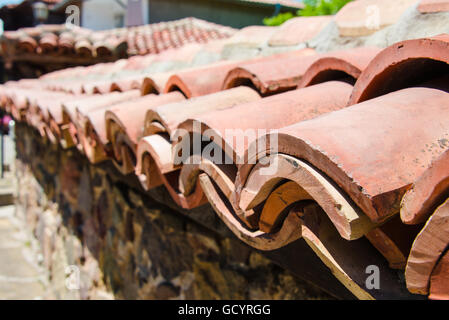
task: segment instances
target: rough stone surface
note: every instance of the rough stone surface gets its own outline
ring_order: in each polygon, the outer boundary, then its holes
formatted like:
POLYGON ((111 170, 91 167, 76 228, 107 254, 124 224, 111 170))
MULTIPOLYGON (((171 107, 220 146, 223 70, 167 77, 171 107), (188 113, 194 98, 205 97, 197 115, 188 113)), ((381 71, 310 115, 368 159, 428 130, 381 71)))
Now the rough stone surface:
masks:
POLYGON ((315 49, 320 52, 325 52, 347 48, 351 48, 363 46, 375 46, 383 48, 391 45, 399 41, 435 36, 436 35, 449 32, 449 25, 447 22, 449 18, 449 12, 442 12, 427 14, 420 13, 417 8, 417 3, 406 10, 401 16, 397 22, 370 35, 357 37, 348 37, 340 36, 336 22, 329 23, 314 39, 308 41, 307 46, 315 49))
POLYGON ((11 205, 0 207, 0 299, 40 299, 45 296, 46 280, 46 274, 44 268, 38 266, 36 259, 31 242, 21 228, 14 216, 15 208, 11 205))
MULTIPOLYGON (((318 289, 296 278, 236 239, 226 235, 222 226, 213 231, 158 203, 147 195, 123 182, 125 178, 117 173, 118 181, 110 171, 107 164, 92 166, 75 150, 64 151, 40 138, 37 132, 21 123, 16 126, 17 148, 16 174, 19 187, 17 193, 17 215, 24 221, 39 243, 42 253, 42 264, 49 271, 50 289, 46 297, 62 299, 271 299, 326 299, 330 297, 318 289), (79 290, 69 290, 65 284, 72 278, 66 272, 75 266, 80 272, 79 290)), ((217 222, 204 219, 204 224, 217 222)))

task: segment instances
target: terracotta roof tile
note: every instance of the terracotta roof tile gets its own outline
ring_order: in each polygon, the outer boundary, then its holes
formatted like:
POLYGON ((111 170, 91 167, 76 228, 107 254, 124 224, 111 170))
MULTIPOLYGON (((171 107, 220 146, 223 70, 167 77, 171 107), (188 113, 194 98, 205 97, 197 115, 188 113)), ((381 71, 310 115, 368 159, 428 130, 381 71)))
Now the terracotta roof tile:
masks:
POLYGON ((355 82, 371 61, 381 50, 380 48, 360 47, 362 48, 357 48, 332 52, 328 54, 321 54, 319 58, 314 63, 309 66, 307 70, 303 75, 298 86, 303 87, 332 80, 338 80, 348 78, 351 82, 355 82))
MULTIPOLYGON (((213 140, 221 149, 232 153, 227 153, 227 157, 232 160, 231 163, 238 163, 243 159, 248 146, 257 136, 253 136, 251 140, 240 141, 239 135, 246 130, 271 130, 287 126, 291 124, 316 117, 321 114, 333 111, 345 107, 353 86, 342 82, 334 82, 325 83, 272 96, 251 102, 235 106, 229 109, 214 111, 186 120, 177 127, 186 132, 196 132, 203 135, 209 129, 214 130, 208 134, 213 134, 213 140), (329 94, 318 97, 318 93, 324 91, 329 94), (226 131, 235 129, 234 134, 226 131)), ((185 179, 180 181, 180 189, 185 195, 189 195, 195 185, 189 183, 196 181, 191 172, 199 175, 198 165, 184 164, 181 170, 181 177, 185 179)), ((226 188, 220 190, 230 198, 234 188, 227 183, 220 183, 226 188)), ((220 177, 219 172, 225 169, 230 166, 219 166, 219 170, 212 168, 208 170, 217 171, 212 177, 220 177)), ((233 182, 236 178, 236 169, 232 174, 229 168, 226 176, 233 182)), ((175 157, 182 144, 174 144, 173 152, 175 157)), ((175 132, 173 135, 177 136, 181 133, 175 132)), ((263 134, 263 131, 258 134, 263 134)))
POLYGON ((114 163, 123 174, 128 174, 134 172, 136 164, 136 150, 139 139, 143 136, 144 122, 146 113, 150 110, 152 110, 159 106, 184 100, 184 96, 178 92, 173 92, 160 95, 147 95, 131 101, 117 104, 106 110, 103 116, 106 124, 106 137, 103 137, 102 141, 105 145, 110 140, 114 154, 114 163))
POLYGON ((449 35, 445 34, 424 39, 410 40, 399 42, 383 50, 373 59, 360 76, 355 86, 351 97, 350 104, 354 104, 363 101, 421 82, 423 82, 439 73, 444 73, 447 69, 447 65, 449 62, 449 35))
POLYGON ((110 159, 124 175, 135 173, 146 190, 162 184, 178 206, 189 209, 209 202, 226 225, 244 242, 259 249, 270 250, 282 247, 301 237, 314 249, 348 289, 359 298, 370 299, 384 294, 364 289, 365 263, 381 264, 382 275, 388 275, 388 287, 399 295, 404 286, 393 276, 392 268, 406 269, 406 284, 413 293, 431 293, 436 299, 448 293, 439 285, 446 281, 434 272, 449 243, 445 226, 447 189, 445 172, 449 127, 447 75, 449 70, 448 35, 399 42, 385 49, 361 48, 323 53, 308 49, 291 51, 267 57, 252 55, 244 61, 221 61, 228 45, 260 48, 281 27, 245 29, 236 43, 229 40, 204 46, 196 44, 149 57, 139 57, 87 67, 62 70, 34 80, 10 82, 0 87, 0 106, 37 129, 40 134, 65 147, 78 147, 93 164, 110 159), (194 149, 191 141, 182 137, 212 138, 225 164, 217 163, 213 154, 202 153, 209 145, 194 149), (279 133, 277 150, 267 131, 275 129, 279 133), (257 130, 251 138, 229 130, 257 130), (184 146, 194 150, 194 154, 183 154, 184 146), (325 231, 334 240, 328 241, 320 233, 325 231), (204 52, 207 62, 195 61, 204 52), (400 219, 408 223, 428 223, 406 226, 400 219), (265 147, 252 153, 257 144, 265 147))
MULTIPOLYGON (((194 130, 193 123, 195 121, 202 124, 200 133, 208 129, 212 129, 229 145, 236 155, 229 155, 235 162, 242 159, 247 146, 253 141, 248 141, 243 145, 237 145, 241 149, 236 149, 236 136, 228 134, 225 138, 225 130, 230 129, 238 129, 242 130, 251 129, 278 129, 305 120, 310 119, 325 113, 346 107, 347 101, 352 91, 352 86, 343 82, 335 81, 328 82, 306 88, 294 90, 246 103, 236 105, 231 108, 222 110, 214 110, 186 120, 177 127, 191 132, 194 130), (328 95, 319 97, 319 92, 328 92, 328 95)), ((213 139, 217 143, 219 136, 213 139)))
POLYGON ((75 58, 75 54, 88 59, 96 58, 96 61, 116 59, 129 55, 155 54, 169 49, 178 48, 190 43, 202 43, 227 38, 235 33, 234 29, 194 18, 186 18, 179 20, 135 27, 98 31, 94 31, 78 27, 69 29, 62 25, 42 25, 32 28, 24 28, 17 31, 6 32, 2 37, 3 54, 5 58, 14 60, 16 55, 22 52, 41 54, 51 53, 57 55, 65 54, 66 59, 75 58))
POLYGON ((171 135, 179 124, 192 116, 214 110, 220 110, 229 108, 235 105, 260 99, 260 97, 258 93, 250 88, 241 87, 231 89, 199 97, 193 98, 180 102, 162 106, 148 112, 146 117, 144 129, 144 134, 149 135, 163 131, 171 135))
POLYGON ((418 10, 422 13, 429 13, 440 12, 449 11, 449 1, 447 0, 421 0, 418 6, 418 10))
POLYGON ((402 221, 408 224, 416 224, 425 222, 434 211, 440 205, 449 197, 448 193, 449 185, 449 174, 447 169, 449 165, 449 152, 445 152, 438 158, 433 161, 431 165, 414 183, 412 187, 406 193, 402 200, 400 213, 402 221))
POLYGON ((449 300, 449 296, 447 290, 449 283, 448 275, 449 273, 449 254, 447 251, 440 259, 434 270, 432 272, 430 282, 430 292, 429 299, 434 300, 449 300))
POLYGON ((102 95, 94 95, 68 102, 64 102, 62 105, 62 120, 61 127, 63 128, 62 133, 64 137, 63 147, 78 146, 81 151, 83 150, 80 144, 80 138, 84 133, 85 128, 82 124, 82 117, 88 112, 104 108, 116 103, 128 100, 128 99, 138 97, 141 93, 137 90, 132 90, 123 93, 115 92, 102 95))
POLYGON ((169 92, 177 90, 181 91, 188 98, 200 96, 220 91, 225 77, 229 71, 238 65, 238 62, 228 62, 224 61, 214 64, 182 71, 181 71, 170 76, 165 85, 164 92, 169 92))
POLYGON ((422 294, 429 294, 430 280, 432 273, 445 251, 449 242, 448 209, 448 201, 446 201, 435 210, 427 221, 421 232, 417 236, 412 246, 406 267, 405 274, 408 290, 413 293, 422 294))
POLYGON ((429 151, 422 152, 426 144, 431 145, 449 134, 446 129, 448 125, 441 119, 444 111, 441 107, 448 98, 448 94, 439 90, 423 88, 410 88, 394 92, 327 115, 280 130, 279 152, 290 152, 292 156, 304 159, 326 173, 335 181, 372 220, 381 221, 398 211, 399 201, 409 187, 444 149, 434 147, 429 151), (402 133, 412 127, 429 128, 405 136, 402 133), (322 135, 323 131, 332 132, 332 135, 322 135), (382 132, 388 132, 388 140, 382 132), (374 154, 368 150, 378 150, 374 154), (414 142, 409 144, 408 139, 414 142), (283 150, 284 144, 287 150, 283 150), (389 176, 388 180, 383 178, 389 176))
POLYGON ((314 50, 308 49, 301 50, 284 53, 278 55, 266 57, 259 61, 247 63, 243 63, 238 67, 230 71, 226 77, 223 87, 224 89, 236 87, 242 85, 249 85, 255 87, 263 95, 276 93, 296 88, 299 81, 308 68, 319 56, 315 54, 314 50))

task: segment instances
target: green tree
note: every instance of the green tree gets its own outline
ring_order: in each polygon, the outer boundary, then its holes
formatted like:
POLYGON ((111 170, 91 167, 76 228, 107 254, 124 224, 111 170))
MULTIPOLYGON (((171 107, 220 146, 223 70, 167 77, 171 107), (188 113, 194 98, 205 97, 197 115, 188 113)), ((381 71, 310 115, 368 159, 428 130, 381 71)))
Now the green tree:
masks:
POLYGON ((281 13, 275 16, 271 17, 267 17, 263 19, 263 23, 268 26, 278 26, 282 24, 286 21, 296 16, 293 13, 289 12, 285 13, 281 13))
POLYGON ((336 14, 344 5, 353 0, 304 0, 304 5, 305 5, 304 9, 298 11, 298 16, 312 16, 327 15, 331 15, 336 14))
POLYGON ((263 23, 268 26, 278 26, 282 24, 286 21, 294 17, 299 16, 310 16, 331 15, 336 14, 344 5, 353 0, 304 0, 305 7, 302 9, 297 11, 297 16, 289 12, 285 13, 281 13, 277 15, 272 17, 268 17, 263 19, 263 23))

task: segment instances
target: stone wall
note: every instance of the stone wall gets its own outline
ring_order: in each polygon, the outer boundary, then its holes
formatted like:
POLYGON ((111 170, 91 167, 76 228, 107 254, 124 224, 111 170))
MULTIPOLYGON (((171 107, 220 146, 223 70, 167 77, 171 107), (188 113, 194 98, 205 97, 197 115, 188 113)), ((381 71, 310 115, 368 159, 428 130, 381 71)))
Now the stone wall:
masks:
POLYGON ((16 165, 17 191, 16 200, 18 217, 26 222, 27 228, 39 244, 43 264, 48 271, 49 283, 47 298, 70 299, 253 299, 321 299, 330 297, 319 289, 295 277, 231 235, 208 206, 192 211, 191 218, 153 199, 166 200, 163 190, 156 190, 150 195, 144 193, 133 178, 120 176, 110 163, 93 166, 76 149, 64 150, 42 138, 35 130, 19 122, 16 126, 16 165), (80 271, 80 290, 69 290, 66 285, 68 266, 76 266, 80 271))

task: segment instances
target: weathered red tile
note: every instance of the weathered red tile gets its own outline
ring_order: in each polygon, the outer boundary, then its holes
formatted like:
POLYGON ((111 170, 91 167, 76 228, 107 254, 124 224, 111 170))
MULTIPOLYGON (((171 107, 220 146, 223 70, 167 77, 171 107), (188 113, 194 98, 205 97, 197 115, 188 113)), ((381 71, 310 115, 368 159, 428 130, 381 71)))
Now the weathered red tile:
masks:
MULTIPOLYGON (((401 203, 401 218, 404 223, 411 224, 416 224, 424 222, 435 209, 449 197, 449 152, 447 151, 433 161, 431 165, 414 183, 404 196, 401 203)), ((446 148, 448 147, 446 140, 439 141, 441 147, 446 148)))
POLYGON ((429 299, 436 300, 449 300, 449 254, 447 251, 439 261, 432 273, 430 283, 430 292, 429 299))
POLYGON ((144 189, 150 189, 162 183, 163 183, 176 204, 185 209, 191 209, 199 206, 207 202, 199 184, 194 191, 189 196, 185 196, 178 190, 178 184, 179 170, 176 170, 173 166, 171 154, 171 145, 168 139, 158 135, 152 135, 142 138, 139 142, 137 150, 137 160, 136 173, 144 189))
POLYGON ((23 51, 30 53, 36 52, 35 51, 38 45, 35 39, 28 35, 23 35, 21 36, 20 37, 17 46, 18 50, 23 51))
POLYGON ((399 42, 385 49, 374 58, 361 74, 355 85, 353 93, 349 104, 353 104, 377 97, 383 94, 421 83, 432 79, 448 70, 449 58, 449 35, 444 34, 430 38, 418 39, 399 42))
POLYGON ((298 87, 304 87, 315 84, 325 82, 325 81, 346 79, 348 81, 355 83, 363 70, 367 67, 370 62, 382 49, 371 47, 362 47, 347 50, 331 52, 326 54, 322 54, 307 70, 302 77, 298 87))
POLYGON ((418 10, 422 13, 427 13, 444 12, 449 11, 449 1, 447 0, 420 0, 420 2, 418 6, 418 10))
MULTIPOLYGON (((238 105, 232 108, 210 112, 187 120, 178 126, 179 131, 174 132, 174 137, 184 133, 197 132, 212 140, 230 160, 223 158, 223 163, 229 163, 226 165, 210 164, 206 162, 194 162, 189 159, 176 159, 176 162, 184 161, 181 172, 179 189, 187 196, 195 186, 200 169, 206 172, 205 168, 207 164, 207 171, 211 178, 218 186, 223 194, 230 199, 234 190, 234 183, 236 176, 236 164, 243 160, 249 144, 268 131, 280 128, 298 122, 314 118, 324 113, 330 112, 345 107, 353 86, 343 82, 332 81, 272 96, 244 104, 238 105), (242 135, 245 131, 253 134, 247 137, 242 135), (327 95, 321 95, 324 91, 327 95)), ((251 228, 257 221, 249 222, 244 211, 252 209, 234 203, 234 209, 251 228), (240 206, 243 211, 239 211, 240 206)), ((184 146, 180 143, 174 145, 173 153, 175 158, 184 146)), ((205 161, 213 161, 213 159, 205 159, 205 161)), ((261 186, 261 182, 255 184, 261 186)))
MULTIPOLYGON (((343 189, 362 210, 375 222, 383 221, 390 216, 399 212, 400 200, 409 187, 444 150, 438 146, 438 141, 449 137, 448 126, 443 115, 448 111, 443 107, 449 100, 449 93, 440 90, 416 87, 401 90, 307 121, 281 129, 279 137, 279 153, 285 153, 305 160, 324 172, 343 189), (418 130, 410 130, 410 128, 421 128, 418 130), (430 146, 427 150, 426 145, 430 146)), ((240 178, 244 183, 246 170, 242 169, 240 178)))
MULTIPOLYGON (((226 134, 226 130, 266 129, 267 130, 278 129, 304 120, 311 119, 325 113, 341 109, 346 106, 347 101, 352 90, 352 86, 344 82, 332 81, 306 88, 298 89, 249 102, 238 104, 230 108, 222 110, 212 110, 206 113, 197 115, 193 114, 194 117, 187 119, 178 126, 179 129, 187 130, 189 132, 194 132, 194 122, 202 123, 200 128, 202 134, 205 130, 211 129, 218 135, 214 138, 214 142, 219 143, 222 138, 224 144, 228 144, 230 148, 236 154, 230 155, 234 161, 241 160, 248 145, 251 141, 247 141, 243 144, 239 144, 236 136, 240 133, 236 131, 235 135, 231 134, 226 134), (319 94, 326 91, 327 95, 319 94)), ((223 151, 226 145, 222 145, 223 151)))
POLYGON ((97 109, 105 108, 107 106, 130 99, 138 97, 141 93, 137 90, 133 90, 122 93, 116 92, 103 95, 95 95, 69 102, 65 102, 62 106, 62 122, 61 126, 64 139, 63 145, 70 147, 79 145, 79 139, 78 134, 83 134, 83 132, 78 132, 79 118, 88 112, 91 112, 97 109))
POLYGON ((238 67, 230 71, 224 80, 223 87, 225 89, 246 85, 254 87, 263 95, 271 94, 293 89, 297 87, 302 76, 310 66, 319 56, 315 54, 314 50, 310 49, 304 49, 267 57, 247 64, 243 63, 238 67))
POLYGON ((55 52, 58 44, 58 36, 53 33, 47 33, 42 35, 39 41, 39 47, 41 51, 42 54, 46 54, 55 52))
POLYGON ((244 87, 240 87, 194 98, 179 102, 161 106, 147 112, 144 128, 144 135, 154 134, 162 131, 171 134, 180 123, 193 116, 208 112, 215 110, 227 109, 236 105, 261 99, 259 94, 250 88, 244 87))
POLYGON ((152 93, 158 94, 163 92, 164 87, 165 87, 168 80, 173 74, 173 72, 165 72, 161 73, 157 73, 150 75, 152 76, 147 76, 143 79, 142 84, 140 89, 142 95, 146 95, 152 93))
POLYGON ((220 91, 224 80, 228 72, 239 64, 236 62, 220 62, 214 64, 178 72, 170 77, 167 81, 163 92, 169 92, 178 90, 184 94, 187 98, 196 97, 220 91))
POLYGON ((135 171, 136 160, 136 150, 139 139, 142 136, 145 117, 147 111, 153 109, 158 106, 180 101, 186 99, 179 91, 160 95, 147 95, 131 101, 117 104, 106 110, 104 115, 106 126, 106 140, 102 143, 111 142, 114 155, 114 163, 123 174, 128 174, 135 171))
POLYGON ((416 238, 412 246, 410 254, 408 258, 405 274, 407 287, 410 292, 418 294, 428 294, 429 290, 430 280, 432 272, 445 251, 449 243, 449 202, 445 201, 442 205, 438 207, 428 220, 422 230, 416 238))

